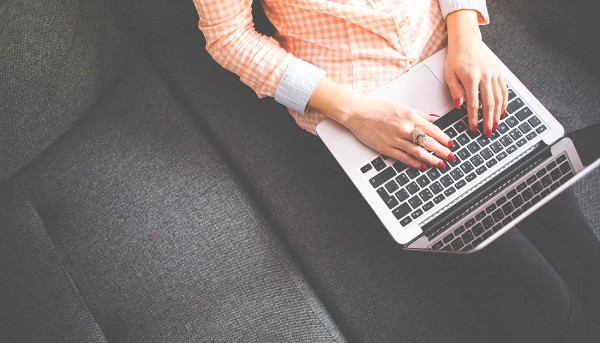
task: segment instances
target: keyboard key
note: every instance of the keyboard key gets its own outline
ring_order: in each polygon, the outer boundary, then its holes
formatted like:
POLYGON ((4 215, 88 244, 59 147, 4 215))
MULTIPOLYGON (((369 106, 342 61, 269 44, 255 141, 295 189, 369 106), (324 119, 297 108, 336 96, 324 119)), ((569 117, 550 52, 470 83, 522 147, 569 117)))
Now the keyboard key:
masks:
POLYGON ((529 133, 528 133, 526 137, 527 140, 530 141, 534 139, 537 135, 538 134, 534 131, 533 131, 529 133))
POLYGON ((505 196, 500 197, 496 202, 496 205, 500 206, 505 203, 506 203, 507 199, 505 196))
POLYGON ((508 89, 508 99, 509 103, 515 96, 516 98, 516 95, 512 89, 508 89))
POLYGON ((491 214, 495 209, 496 211, 497 206, 493 203, 491 204, 485 209, 487 214, 491 214))
POLYGON ((385 184, 385 186, 386 190, 391 194, 395 192, 395 191, 399 189, 399 187, 397 183, 393 180, 392 180, 385 184))
POLYGON ((521 147, 527 143, 527 139, 526 138, 522 138, 516 142, 517 147, 521 147))
POLYGON ((372 165, 370 164, 368 164, 364 166, 360 169, 362 173, 366 173, 372 169, 372 165))
POLYGON ((433 199, 433 200, 435 204, 439 204, 441 202, 445 199, 445 196, 441 194, 437 196, 433 199))
POLYGON ((523 213, 521 209, 517 209, 513 214, 513 216, 512 214, 513 219, 518 217, 519 216, 523 213))
POLYGON ((470 218, 470 219, 466 221, 465 226, 467 228, 469 228, 473 226, 476 222, 475 218, 470 218))
POLYGON ((477 176, 476 173, 472 173, 468 175, 467 175, 465 179, 468 182, 470 182, 476 179, 477 176))
POLYGON ((515 141, 521 138, 522 136, 522 135, 521 131, 517 128, 518 129, 511 130, 509 134, 514 141, 515 139, 515 141))
POLYGON ((517 149, 518 148, 514 145, 512 145, 506 149, 506 151, 509 155, 510 154, 516 151, 517 149))
POLYGON ((392 212, 397 219, 399 219, 405 216, 411 212, 411 208, 410 207, 407 203, 403 203, 403 204, 394 209, 392 212))
POLYGON ((453 169, 450 174, 454 179, 454 180, 458 180, 457 181, 463 177, 464 175, 462 171, 458 169, 453 169))
POLYGON ((416 177, 420 175, 420 171, 414 168, 409 168, 406 173, 407 175, 410 179, 414 179, 416 177))
POLYGON ((532 128, 534 128, 541 124, 541 123, 540 119, 536 116, 532 116, 528 121, 532 128))
POLYGON ((492 213, 492 218, 493 218, 495 222, 499 222, 504 218, 504 214, 501 209, 498 209, 492 213))
POLYGON ((532 111, 527 107, 525 107, 523 108, 517 112, 515 116, 517 117, 519 121, 522 121, 529 117, 532 113, 532 111))
POLYGON ((444 195, 447 196, 449 196, 456 192, 455 188, 453 187, 451 187, 449 188, 444 191, 444 195))
POLYGON ((492 151, 488 148, 486 148, 482 150, 480 154, 486 160, 487 160, 493 156, 493 155, 492 151))
POLYGON ((395 193, 395 195, 399 201, 399 202, 403 202, 408 199, 409 195, 406 190, 402 189, 395 193))
POLYGON ((465 160, 471 155, 467 148, 464 148, 457 152, 459 159, 464 160, 465 160))
POLYGON ((512 128, 516 126, 519 123, 516 117, 509 116, 511 117, 506 117, 506 118, 505 122, 512 128))
POLYGON ((439 241, 435 243, 432 247, 432 249, 437 250, 441 249, 443 245, 443 241, 439 241))
POLYGON ((379 157, 377 158, 371 162, 371 163, 377 171, 379 171, 383 170, 386 166, 385 162, 384 161, 381 157, 379 157))
POLYGON ((498 160, 499 161, 500 161, 507 157, 507 153, 505 152, 501 152, 501 153, 496 156, 496 157, 498 160))
POLYGON ((543 187, 545 188, 551 185, 553 181, 550 175, 546 175, 540 180, 541 182, 543 187))
POLYGON ((484 161, 482 157, 478 155, 474 155, 470 160, 471 163, 476 167, 484 163, 484 161))
POLYGON ((441 182, 444 187, 448 187, 454 183, 454 182, 451 176, 450 175, 446 175, 440 179, 441 182))
POLYGON ((469 137, 465 134, 464 133, 459 136, 457 136, 459 137, 455 140, 461 144, 461 146, 468 144, 470 141, 469 137))
POLYGON ((371 185, 375 188, 377 188, 389 180, 396 175, 396 173, 392 167, 388 167, 374 177, 370 179, 370 181, 371 185))
POLYGON ((514 209, 514 208, 511 202, 506 202, 502 207, 502 209, 505 215, 509 215, 514 209))
POLYGON ((458 134, 456 130, 452 127, 450 127, 444 131, 450 138, 453 138, 457 136, 458 134))
POLYGON ((412 195, 416 193, 419 189, 418 185, 414 182, 412 182, 406 186, 406 188, 410 193, 412 195))
POLYGON ((508 147, 512 142, 512 140, 511 138, 507 136, 504 136, 500 138, 500 142, 504 147, 508 147))
POLYGON ((423 211, 427 211, 431 209, 432 207, 433 209, 434 204, 432 202, 428 202, 422 207, 423 211))
POLYGON ((465 132, 468 128, 468 126, 462 121, 458 121, 455 125, 454 123, 454 127, 458 133, 460 133, 465 132))
POLYGON ((513 189, 509 191, 506 196, 507 196, 508 199, 510 199, 516 195, 517 195, 517 191, 514 189, 513 189))
POLYGON ((533 197, 533 193, 531 189, 527 189, 521 193, 522 198, 523 196, 524 201, 527 201, 533 197))
POLYGON ((477 138, 477 142, 482 148, 490 143, 491 143, 491 139, 485 136, 479 136, 479 138, 477 138))
POLYGON ((549 171, 550 171, 555 168, 557 164, 556 161, 553 161, 549 163, 546 166, 546 170, 549 171))
POLYGON ((482 235, 482 239, 485 240, 490 237, 491 237, 493 233, 492 230, 489 230, 483 233, 485 234, 482 235))
POLYGON ((491 216, 488 216, 482 220, 482 224, 484 228, 484 229, 488 230, 487 229, 491 228, 494 223, 494 221, 491 216))
POLYGON ((523 133, 526 134, 532 130, 532 127, 526 122, 524 122, 518 126, 519 130, 523 133))
POLYGON ((474 247, 475 247, 484 241, 483 240, 482 238, 477 238, 470 244, 474 247))
POLYGON ((455 184, 455 186, 458 190, 459 189, 465 186, 466 185, 466 181, 465 180, 461 180, 455 184))
POLYGON ((537 179, 538 178, 534 175, 533 175, 529 177, 526 181, 528 185, 532 185, 537 179))
POLYGON ((433 194, 436 194, 440 193, 443 189, 443 187, 440 183, 440 182, 435 181, 430 187, 430 189, 433 194))
POLYGON ((471 142, 467 147, 470 152, 473 153, 474 153, 481 149, 477 142, 471 142))
POLYGON ((544 125, 542 125, 540 126, 536 129, 536 131, 539 135, 540 134, 545 131, 546 131, 547 127, 544 125))
POLYGON ((538 181, 532 185, 532 188, 531 188, 535 195, 542 191, 543 187, 541 183, 538 181))
POLYGON ((419 217, 423 214, 423 211, 420 209, 419 209, 415 211, 411 214, 411 216, 413 219, 417 219, 419 217))
POLYGON ((472 232, 470 231, 466 231, 461 237, 464 243, 465 242, 467 244, 471 242, 474 238, 474 236, 472 232))
POLYGON ((566 161, 567 158, 566 155, 562 154, 564 155, 560 155, 557 159, 556 162, 559 164, 564 161, 566 161))
POLYGON ((439 176, 440 178, 441 174, 437 168, 432 168, 426 173, 431 181, 436 180, 439 176))
MULTIPOLYGON (((494 142, 490 147, 493 151, 493 152, 497 154, 498 153, 503 150, 502 144, 499 143, 501 142, 494 142)), ((510 143, 511 142, 507 143, 510 144, 510 143)))
POLYGON ((422 205, 422 200, 416 195, 409 199, 409 203, 414 210, 422 205))
POLYGON ((515 208, 519 208, 524 202, 524 201, 520 195, 516 195, 512 200, 512 203, 515 208))
MULTIPOLYGON (((481 129, 478 131, 474 131, 476 132, 470 131, 470 130, 466 132, 467 136, 471 139, 469 140, 473 140, 479 137, 480 137, 480 133, 481 129)), ((480 124, 481 126, 481 121, 480 124)))
POLYGON ((453 233, 449 233, 448 235, 443 238, 443 242, 447 244, 447 243, 451 242, 454 238, 454 234, 453 233))
POLYGON ((401 186, 402 186, 406 185, 409 181, 408 176, 407 178, 406 174, 402 174, 395 178, 395 179, 397 183, 401 186))
POLYGON ((557 181, 561 179, 562 174, 560 170, 558 168, 551 171, 550 175, 553 181, 557 181))
POLYGON ((473 165, 468 161, 463 163, 462 163, 460 167, 462 167, 461 168, 465 174, 468 173, 474 169, 473 165))
POLYGON ((462 248, 464 245, 464 244, 461 238, 459 237, 452 241, 451 245, 454 250, 458 250, 462 248))
POLYGON ((507 111, 509 114, 513 114, 514 113, 522 107, 524 106, 524 105, 523 101, 519 98, 516 98, 516 99, 510 102, 507 106, 507 111))
POLYGON ((404 226, 405 226, 412 222, 412 218, 409 216, 405 217, 402 221, 401 219, 400 223, 403 227, 404 226))
POLYGON ((475 237, 480 236, 484 231, 484 229, 481 223, 476 224, 472 230, 472 231, 475 237))
POLYGON ((382 188, 377 189, 377 192, 388 207, 389 208, 391 209, 395 207, 399 204, 398 200, 394 197, 388 194, 386 190, 382 187, 382 188))
POLYGON ((487 167, 486 166, 483 166, 479 167, 476 171, 477 175, 480 175, 484 173, 487 169, 487 167))
POLYGON ((422 175, 422 176, 416 179, 417 183, 422 187, 423 187, 427 186, 430 182, 426 175, 422 175))
POLYGON ((499 131, 497 132, 503 133, 507 132, 509 128, 503 121, 502 123, 500 123, 497 130, 499 131))
POLYGON ((547 173, 545 169, 541 169, 536 173, 536 177, 539 178, 543 177, 546 173, 547 173))
POLYGON ((490 160, 486 162, 486 166, 489 168, 493 167, 496 163, 497 165, 497 160, 495 159, 490 159, 490 160))
POLYGON ((483 219, 486 215, 485 211, 480 211, 482 212, 477 213, 475 217, 476 220, 479 221, 483 219))
POLYGON ((461 226, 454 230, 453 233, 455 236, 459 236, 460 235, 464 232, 465 232, 465 230, 464 226, 461 225, 461 226))
POLYGON ((398 162, 398 161, 394 163, 393 166, 397 173, 400 173, 408 168, 408 166, 407 166, 401 162, 398 162))
POLYGON ((566 174, 571 171, 571 168, 568 162, 563 162, 559 167, 559 171, 560 169, 561 173, 566 174))
POLYGON ((538 202, 542 199, 540 195, 536 195, 533 199, 532 197, 531 203, 533 204, 536 204, 538 202))
POLYGON ((432 192, 428 189, 425 189, 419 193, 420 196, 423 201, 427 201, 433 197, 433 196, 432 192))

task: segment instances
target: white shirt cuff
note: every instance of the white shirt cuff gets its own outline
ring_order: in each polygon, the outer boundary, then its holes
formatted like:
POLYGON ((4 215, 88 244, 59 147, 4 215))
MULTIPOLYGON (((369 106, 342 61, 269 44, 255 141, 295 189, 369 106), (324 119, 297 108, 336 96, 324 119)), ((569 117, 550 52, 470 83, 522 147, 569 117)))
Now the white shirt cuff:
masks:
POLYGON ((439 0, 440 7, 442 15, 445 20, 449 14, 455 11, 465 9, 470 9, 478 11, 480 15, 479 17, 483 19, 483 22, 480 21, 480 24, 489 24, 490 21, 488 12, 486 2, 485 0, 439 0))
POLYGON ((318 82, 326 75, 325 71, 301 59, 296 58, 288 65, 276 89, 274 97, 275 101, 299 113, 303 114, 306 109, 308 101, 312 94, 318 82))

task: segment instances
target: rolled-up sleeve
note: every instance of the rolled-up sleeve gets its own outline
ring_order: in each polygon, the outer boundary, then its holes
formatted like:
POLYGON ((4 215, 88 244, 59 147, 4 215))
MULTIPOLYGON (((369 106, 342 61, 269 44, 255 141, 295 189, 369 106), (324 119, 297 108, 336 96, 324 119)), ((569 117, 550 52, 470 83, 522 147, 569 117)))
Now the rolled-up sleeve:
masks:
POLYGON ((324 72, 317 68, 295 57, 283 49, 275 39, 261 34, 255 30, 252 15, 252 0, 193 0, 199 16, 198 26, 204 35, 206 42, 206 49, 216 62, 226 69, 238 75, 241 81, 254 90, 259 97, 276 97, 277 101, 290 108, 302 113, 314 88, 324 72))
POLYGON ((489 23, 490 21, 488 12, 486 2, 485 0, 439 0, 440 9, 445 20, 450 13, 459 10, 468 9, 478 11, 478 16, 479 24, 484 25, 489 23))

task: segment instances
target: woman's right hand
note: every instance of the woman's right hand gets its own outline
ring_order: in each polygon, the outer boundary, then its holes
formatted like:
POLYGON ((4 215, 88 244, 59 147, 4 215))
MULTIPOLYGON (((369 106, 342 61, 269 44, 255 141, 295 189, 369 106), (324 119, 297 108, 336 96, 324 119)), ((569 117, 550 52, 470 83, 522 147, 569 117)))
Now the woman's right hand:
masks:
POLYGON ((393 158, 409 166, 419 169, 424 170, 431 166, 445 168, 445 160, 457 160, 450 150, 453 145, 451 139, 438 127, 432 123, 438 116, 421 112, 391 101, 377 99, 364 96, 355 97, 348 114, 338 121, 350 130, 363 143, 380 153, 393 158), (421 128, 429 137, 422 147, 412 143, 412 133, 415 128, 421 128))

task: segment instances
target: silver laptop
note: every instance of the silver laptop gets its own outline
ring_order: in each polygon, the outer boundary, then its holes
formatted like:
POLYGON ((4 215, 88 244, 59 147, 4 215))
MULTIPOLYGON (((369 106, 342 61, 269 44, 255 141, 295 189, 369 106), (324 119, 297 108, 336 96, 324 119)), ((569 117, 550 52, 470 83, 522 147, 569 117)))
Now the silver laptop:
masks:
POLYGON ((468 253, 480 250, 509 230, 519 222, 600 164, 597 158, 584 164, 572 139, 564 137, 564 128, 495 55, 509 89, 508 113, 490 139, 481 134, 481 117, 479 124, 480 132, 474 134, 468 130, 467 115, 465 108, 456 109, 444 80, 444 66, 447 53, 445 49, 418 64, 408 72, 389 84, 373 92, 370 96, 396 101, 427 113, 447 113, 435 122, 456 143, 452 150, 457 157, 457 161, 447 163, 448 167, 441 169, 417 170, 378 153, 363 144, 348 130, 334 121, 328 120, 317 125, 317 133, 377 215, 394 239, 406 249, 442 252, 468 253))

